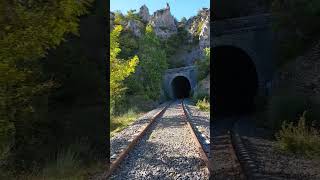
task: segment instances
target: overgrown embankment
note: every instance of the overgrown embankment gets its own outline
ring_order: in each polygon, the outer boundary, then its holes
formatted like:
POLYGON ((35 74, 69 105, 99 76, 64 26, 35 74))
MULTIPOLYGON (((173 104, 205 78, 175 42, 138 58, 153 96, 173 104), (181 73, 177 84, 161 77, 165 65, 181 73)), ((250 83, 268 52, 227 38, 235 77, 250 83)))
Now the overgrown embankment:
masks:
POLYGON ((257 101, 259 113, 257 113, 261 124, 270 128, 277 132, 277 139, 282 150, 307 155, 316 155, 320 152, 318 147, 320 140, 319 132, 320 128, 320 115, 319 111, 320 107, 320 57, 319 34, 320 25, 319 20, 320 4, 316 1, 303 1, 293 0, 281 1, 273 0, 272 11, 274 15, 274 27, 276 38, 277 57, 276 62, 277 72, 274 78, 272 93, 269 98, 258 97, 257 101))

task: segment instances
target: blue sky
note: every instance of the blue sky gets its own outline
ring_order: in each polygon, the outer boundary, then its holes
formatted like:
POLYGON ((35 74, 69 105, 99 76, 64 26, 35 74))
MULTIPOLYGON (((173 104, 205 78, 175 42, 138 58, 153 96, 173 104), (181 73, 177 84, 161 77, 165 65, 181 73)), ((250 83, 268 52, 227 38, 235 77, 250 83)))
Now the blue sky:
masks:
POLYGON ((110 3, 110 7, 111 11, 119 10, 123 13, 126 14, 127 11, 131 9, 136 9, 138 12, 140 8, 144 3, 148 8, 151 15, 155 11, 166 7, 166 2, 168 2, 170 6, 171 12, 175 18, 176 17, 179 21, 182 17, 186 17, 187 19, 192 16, 195 16, 200 9, 204 7, 209 8, 210 8, 210 0, 111 0, 110 3))

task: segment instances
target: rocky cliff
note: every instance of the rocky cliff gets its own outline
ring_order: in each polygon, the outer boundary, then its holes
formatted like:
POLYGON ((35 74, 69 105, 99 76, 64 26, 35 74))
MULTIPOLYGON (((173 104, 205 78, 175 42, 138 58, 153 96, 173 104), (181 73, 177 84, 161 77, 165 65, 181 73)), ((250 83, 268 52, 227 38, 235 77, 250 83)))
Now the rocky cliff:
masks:
POLYGON ((157 36, 163 39, 166 39, 173 35, 177 33, 177 22, 173 16, 171 14, 169 5, 166 5, 168 6, 164 9, 159 10, 155 12, 154 13, 151 17, 149 22, 154 29, 157 36))
POLYGON ((144 5, 140 8, 139 15, 142 19, 144 22, 149 22, 150 18, 149 10, 146 5, 144 5))
MULTIPOLYGON (((181 49, 188 49, 184 51, 179 51, 174 55, 175 59, 183 59, 185 62, 182 64, 189 65, 193 65, 196 60, 202 59, 203 53, 203 49, 210 46, 210 10, 206 8, 199 10, 198 14, 190 18, 184 22, 178 22, 174 16, 171 13, 169 3, 165 8, 158 10, 151 15, 149 13, 149 8, 144 4, 136 15, 140 18, 130 19, 126 19, 120 23, 126 30, 131 31, 133 35, 139 37, 141 36, 146 25, 149 24, 154 28, 155 33, 160 39, 165 40, 178 33, 178 28, 186 29, 187 33, 188 44, 181 44, 181 49), (182 48, 187 45, 192 48, 182 48)), ((110 15, 110 22, 111 28, 114 24, 115 14, 111 12, 110 15)))

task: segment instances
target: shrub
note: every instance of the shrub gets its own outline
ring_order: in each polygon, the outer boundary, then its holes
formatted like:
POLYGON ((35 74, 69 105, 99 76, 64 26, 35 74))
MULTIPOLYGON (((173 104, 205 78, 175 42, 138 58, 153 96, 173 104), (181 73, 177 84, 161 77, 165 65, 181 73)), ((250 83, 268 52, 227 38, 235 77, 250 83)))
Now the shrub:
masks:
POLYGON ((205 48, 204 50, 205 56, 203 60, 196 61, 196 65, 198 70, 198 79, 199 81, 203 79, 208 76, 209 73, 210 75, 210 48, 205 48))
POLYGON ((210 99, 209 95, 208 94, 208 93, 203 90, 195 90, 192 97, 193 101, 198 102, 196 101, 201 100, 205 98, 208 99, 210 99))
POLYGON ((181 60, 175 60, 173 61, 169 61, 168 63, 169 69, 176 68, 184 67, 185 65, 185 63, 181 60))
POLYGON ((198 100, 196 104, 196 105, 198 108, 199 109, 202 111, 210 111, 210 102, 205 99, 207 98, 203 98, 203 100, 198 100))
POLYGON ((287 123, 288 122, 283 122, 282 127, 280 131, 277 136, 278 144, 281 150, 288 152, 300 154, 309 156, 320 155, 320 135, 318 131, 312 127, 308 127, 306 124, 306 117, 305 119, 306 112, 304 112, 297 124, 296 127, 293 122, 287 123))
POLYGON ((202 30, 204 23, 204 21, 201 21, 198 25, 196 35, 199 36, 202 30))
MULTIPOLYGON (((57 153, 57 155, 54 161, 48 162, 45 166, 42 172, 42 175, 43 179, 60 179, 68 177, 76 176, 79 172, 78 168, 80 167, 80 162, 79 155, 75 150, 71 148, 67 148, 66 150, 63 150, 57 153)), ((76 178, 77 177, 73 178, 76 179, 76 178)))

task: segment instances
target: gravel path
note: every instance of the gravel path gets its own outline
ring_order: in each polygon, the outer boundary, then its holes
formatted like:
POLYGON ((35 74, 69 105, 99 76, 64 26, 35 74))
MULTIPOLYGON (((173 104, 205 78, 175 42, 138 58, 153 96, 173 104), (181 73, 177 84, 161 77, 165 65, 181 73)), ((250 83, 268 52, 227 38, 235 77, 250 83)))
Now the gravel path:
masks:
POLYGON ((150 121, 153 116, 154 116, 164 108, 169 102, 168 102, 160 105, 160 106, 153 110, 145 114, 129 126, 120 132, 115 135, 115 136, 111 138, 110 143, 110 162, 114 161, 118 155, 122 152, 122 150, 128 146, 128 145, 134 138, 136 136, 145 128, 150 121))
POLYGON ((241 136, 243 142, 252 159, 254 159, 260 173, 264 175, 268 179, 275 179, 288 180, 286 179, 305 180, 309 179, 316 180, 320 180, 320 159, 309 159, 301 156, 297 156, 283 153, 278 150, 277 149, 276 141, 275 140, 270 132, 264 129, 255 127, 251 117, 246 117, 241 119, 241 123, 238 123, 237 129, 241 136))
POLYGON ((151 127, 145 136, 140 141, 134 149, 129 154, 112 176, 111 179, 123 180, 130 179, 209 179, 204 164, 200 158, 199 153, 197 152, 195 144, 183 118, 182 119, 183 111, 180 102, 174 102, 167 110, 151 127))

